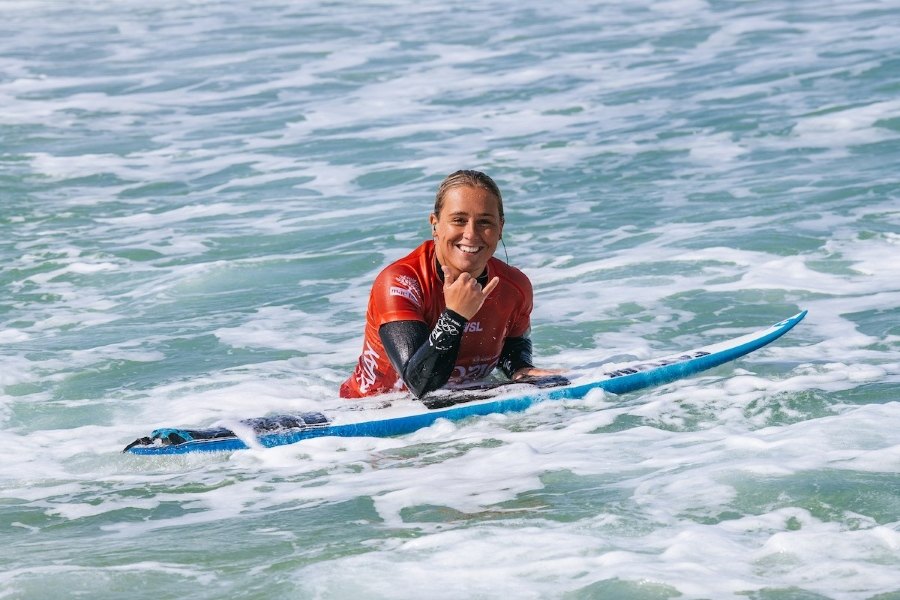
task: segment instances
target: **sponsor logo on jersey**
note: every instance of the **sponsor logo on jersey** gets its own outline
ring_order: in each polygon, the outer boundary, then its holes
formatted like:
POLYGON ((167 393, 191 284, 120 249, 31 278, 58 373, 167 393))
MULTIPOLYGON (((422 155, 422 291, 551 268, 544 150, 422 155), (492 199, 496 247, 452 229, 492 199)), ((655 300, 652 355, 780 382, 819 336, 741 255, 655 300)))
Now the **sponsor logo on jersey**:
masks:
POLYGON ((484 331, 480 323, 481 322, 471 321, 465 325, 464 332, 468 333, 471 332, 479 332, 484 331))
POLYGON ((418 281, 414 278, 403 275, 395 277, 395 285, 390 286, 389 293, 392 296, 400 296, 409 300, 419 308, 422 304, 422 294, 418 281))
POLYGON ((479 380, 488 376, 497 364, 496 360, 482 362, 465 366, 459 365, 455 366, 454 371, 451 375, 451 380, 459 382, 479 380))
POLYGON ((377 360, 381 357, 371 346, 368 341, 360 358, 360 365, 357 378, 360 390, 364 395, 370 387, 376 382, 376 374, 377 360))

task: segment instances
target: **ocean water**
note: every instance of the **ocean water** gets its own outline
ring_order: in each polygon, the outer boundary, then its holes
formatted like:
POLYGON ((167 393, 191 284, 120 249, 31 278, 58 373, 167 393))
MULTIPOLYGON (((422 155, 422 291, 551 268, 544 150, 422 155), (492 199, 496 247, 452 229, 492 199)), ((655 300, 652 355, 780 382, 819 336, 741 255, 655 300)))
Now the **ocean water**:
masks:
POLYGON ((406 598, 884 600, 900 598, 900 6, 897 1, 758 0, 403 2, 399 1, 1 0, 0 22, 0 598, 406 598), (231 419, 316 407, 331 400, 359 354, 368 288, 377 272, 429 236, 427 216, 438 181, 457 168, 483 168, 505 192, 507 254, 535 283, 533 337, 540 366, 563 368, 668 354, 744 334, 808 308, 808 319, 775 345, 696 377, 642 392, 539 405, 524 413, 439 423, 415 434, 389 439, 315 439, 276 449, 178 457, 137 457, 120 454, 125 444, 159 426, 204 426, 231 419))

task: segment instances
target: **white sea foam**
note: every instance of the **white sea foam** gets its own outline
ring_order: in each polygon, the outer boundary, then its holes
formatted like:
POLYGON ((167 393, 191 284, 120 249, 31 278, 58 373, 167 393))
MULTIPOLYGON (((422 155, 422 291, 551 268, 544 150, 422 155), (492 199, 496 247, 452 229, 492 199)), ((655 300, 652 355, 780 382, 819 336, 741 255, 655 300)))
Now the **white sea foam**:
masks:
POLYGON ((220 329, 213 333, 224 342, 237 347, 261 347, 303 351, 312 354, 327 354, 333 352, 333 342, 311 334, 316 330, 323 334, 329 331, 330 321, 325 316, 306 313, 302 311, 292 311, 283 307, 267 307, 259 310, 254 318, 243 325, 237 327, 220 329), (308 332, 307 334, 297 334, 298 330, 308 332))

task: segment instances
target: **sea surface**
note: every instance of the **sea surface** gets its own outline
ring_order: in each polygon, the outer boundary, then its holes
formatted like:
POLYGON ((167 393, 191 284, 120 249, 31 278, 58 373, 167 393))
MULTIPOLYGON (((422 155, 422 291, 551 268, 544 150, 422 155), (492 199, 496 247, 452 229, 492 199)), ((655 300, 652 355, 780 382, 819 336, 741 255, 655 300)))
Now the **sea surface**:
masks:
POLYGON ((900 3, 896 0, 362 1, 216 0, 0 0, 0 598, 577 599, 896 600, 900 597, 900 3), (429 237, 428 217, 439 180, 459 167, 485 170, 502 186, 507 220, 501 257, 524 271, 535 285, 532 337, 539 366, 565 369, 672 354, 753 331, 808 308, 806 320, 778 342, 752 355, 686 380, 620 396, 596 392, 579 401, 547 402, 522 413, 438 423, 414 434, 386 439, 315 439, 280 448, 175 457, 122 455, 124 445, 161 426, 202 426, 331 403, 360 352, 368 289, 379 270, 429 237))

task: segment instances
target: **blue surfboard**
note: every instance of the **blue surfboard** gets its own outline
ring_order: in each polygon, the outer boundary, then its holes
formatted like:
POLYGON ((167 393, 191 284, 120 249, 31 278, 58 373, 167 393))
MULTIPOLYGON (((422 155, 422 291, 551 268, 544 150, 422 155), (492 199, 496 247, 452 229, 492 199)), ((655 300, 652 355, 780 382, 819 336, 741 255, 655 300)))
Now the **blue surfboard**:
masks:
POLYGON ((280 415, 240 421, 236 426, 199 429, 171 428, 158 429, 128 445, 123 452, 140 455, 158 455, 239 450, 254 447, 273 447, 321 436, 364 437, 382 437, 406 434, 431 425, 439 419, 458 420, 474 416, 521 411, 541 401, 583 398, 590 390, 601 389, 614 394, 621 394, 681 379, 736 359, 769 344, 786 333, 805 317, 806 310, 762 330, 726 341, 648 361, 639 361, 601 369, 601 374, 576 377, 571 380, 561 377, 542 378, 526 383, 511 383, 463 389, 440 390, 420 400, 394 395, 340 406, 330 411, 280 415))

